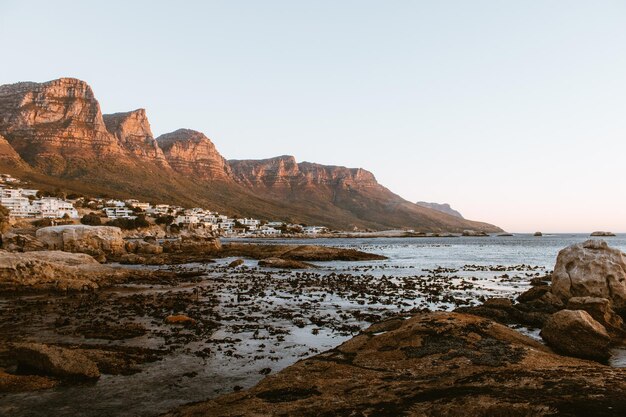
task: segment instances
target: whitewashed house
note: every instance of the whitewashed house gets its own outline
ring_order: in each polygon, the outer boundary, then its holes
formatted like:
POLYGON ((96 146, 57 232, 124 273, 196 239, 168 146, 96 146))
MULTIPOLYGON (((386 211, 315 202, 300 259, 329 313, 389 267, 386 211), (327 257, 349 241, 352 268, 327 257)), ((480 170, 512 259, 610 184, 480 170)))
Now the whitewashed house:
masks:
POLYGON ((241 219, 236 220, 244 226, 245 226, 250 230, 252 231, 257 229, 260 224, 260 221, 255 219, 249 218, 245 218, 241 219))
POLYGON ((113 219, 120 218, 130 218, 128 219, 136 218, 132 210, 125 207, 105 207, 103 210, 106 216, 113 219))
POLYGON ((36 211, 30 203, 29 198, 23 196, 20 189, 10 189, 2 188, 0 198, 0 203, 8 209, 10 213, 8 214, 12 217, 27 218, 36 216, 36 211))
POLYGON ((66 215, 74 219, 80 217, 78 212, 71 203, 58 198, 50 197, 45 197, 38 200, 33 200, 32 205, 37 212, 36 217, 51 218, 62 218, 66 215))
POLYGON ((105 201, 104 204, 105 207, 117 207, 122 208, 126 207, 126 203, 125 202, 120 200, 111 199, 105 201))
POLYGON ((196 224, 200 222, 200 218, 196 215, 190 215, 184 214, 186 215, 180 215, 176 217, 173 223, 178 224, 182 224, 187 225, 196 224))
POLYGON ((328 228, 321 226, 309 226, 303 228, 303 233, 307 235, 315 235, 321 233, 327 232, 328 228))
POLYGON ((266 236, 274 236, 281 235, 282 231, 271 227, 264 226, 257 232, 259 233, 266 236))

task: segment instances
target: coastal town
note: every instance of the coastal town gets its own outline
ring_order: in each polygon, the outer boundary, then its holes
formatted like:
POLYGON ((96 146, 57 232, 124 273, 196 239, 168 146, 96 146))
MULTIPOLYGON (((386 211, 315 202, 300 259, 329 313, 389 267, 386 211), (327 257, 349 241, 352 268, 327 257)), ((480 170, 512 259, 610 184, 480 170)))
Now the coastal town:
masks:
POLYGON ((28 184, 8 174, 0 174, 0 204, 8 210, 10 218, 30 220, 49 219, 50 223, 79 221, 86 224, 93 224, 95 217, 97 225, 118 220, 130 220, 141 219, 165 226, 168 232, 175 233, 182 230, 187 230, 222 237, 267 237, 290 236, 315 236, 329 232, 328 228, 321 226, 310 226, 277 221, 230 216, 199 207, 189 208, 167 204, 154 204, 133 199, 91 198, 73 194, 67 195, 61 192, 44 192, 36 189, 28 188, 28 184))

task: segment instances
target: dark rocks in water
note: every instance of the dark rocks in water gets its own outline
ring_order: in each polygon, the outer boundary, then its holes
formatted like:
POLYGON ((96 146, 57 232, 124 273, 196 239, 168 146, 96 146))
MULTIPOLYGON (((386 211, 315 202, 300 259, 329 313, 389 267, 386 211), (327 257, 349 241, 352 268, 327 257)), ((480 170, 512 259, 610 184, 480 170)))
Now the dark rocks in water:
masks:
POLYGON ((230 268, 235 268, 244 264, 244 260, 240 258, 229 263, 228 266, 230 268))
POLYGON ((27 392, 53 388, 58 385, 60 381, 47 377, 38 375, 13 375, 0 370, 0 394, 5 393, 27 392))
POLYGON ((589 235, 592 237, 615 237, 616 235, 615 233, 603 231, 596 231, 592 233, 589 235))
POLYGON ((520 302, 526 302, 535 300, 543 296, 550 291, 550 285, 537 285, 539 286, 534 286, 529 289, 518 296, 517 299, 520 302))
POLYGON ((464 230, 462 233, 462 236, 469 237, 486 237, 490 235, 483 231, 468 230, 464 230))
POLYGON ((305 262, 295 260, 291 260, 276 258, 268 258, 259 261, 257 266, 269 268, 292 269, 306 269, 315 268, 316 266, 312 264, 305 262))
POLYGON ((76 380, 96 379, 100 377, 100 372, 95 362, 94 362, 78 351, 61 347, 35 343, 23 343, 15 346, 14 353, 19 368, 33 371, 41 374, 65 379, 76 380))
POLYGON ((551 275, 547 275, 545 276, 541 276, 535 277, 529 280, 530 285, 535 286, 549 285, 551 281, 551 275))
POLYGON ((278 258, 286 260, 302 261, 306 262, 317 261, 352 261, 383 260, 388 258, 375 254, 363 252, 353 249, 338 248, 314 245, 278 245, 256 244, 229 243, 223 245, 217 256, 224 257, 239 257, 255 259, 278 258))
POLYGON ((541 344, 506 327, 489 320, 470 315, 439 312, 421 314, 381 328, 382 333, 364 332, 329 351, 298 362, 276 374, 267 377, 253 388, 228 394, 207 402, 182 407, 169 413, 170 416, 236 416, 259 415, 319 416, 351 415, 420 416, 515 416, 588 415, 621 416, 626 412, 626 373, 622 370, 587 361, 557 355, 541 344))
POLYGON ((565 355, 576 357, 601 361, 605 361, 610 357, 609 352, 610 337, 605 328, 585 311, 581 310, 561 310, 550 317, 544 326, 541 331, 541 336, 546 342, 551 347, 556 351, 565 355))
POLYGON ((88 325, 79 326, 76 330, 76 333, 80 334, 86 338, 94 339, 113 340, 120 340, 129 339, 141 336, 146 333, 145 327, 136 323, 114 324, 97 322, 93 322, 88 325))

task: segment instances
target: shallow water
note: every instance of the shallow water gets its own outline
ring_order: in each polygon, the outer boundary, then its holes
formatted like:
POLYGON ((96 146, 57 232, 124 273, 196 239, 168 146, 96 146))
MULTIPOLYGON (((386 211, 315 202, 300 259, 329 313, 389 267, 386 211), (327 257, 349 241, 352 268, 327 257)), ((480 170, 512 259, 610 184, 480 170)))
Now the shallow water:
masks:
MULTIPOLYGON (((264 240, 271 243, 320 244, 353 248, 383 254, 389 260, 361 262, 317 262, 319 269, 305 272, 256 269, 256 261, 245 261, 246 268, 235 270, 223 268, 230 260, 221 260, 216 264, 198 265, 207 271, 200 282, 182 284, 176 287, 136 285, 108 290, 113 304, 120 301, 114 312, 122 312, 130 295, 154 296, 199 291, 198 303, 219 326, 207 339, 197 338, 183 346, 176 347, 159 361, 142 365, 139 373, 127 376, 104 376, 95 383, 75 386, 63 386, 44 392, 0 396, 0 414, 19 416, 88 416, 111 415, 142 416, 156 415, 184 403, 209 399, 238 387, 248 388, 263 378, 261 371, 276 372, 300 359, 337 346, 373 321, 397 313, 407 314, 421 308, 449 310, 459 305, 476 304, 484 296, 514 296, 528 288, 528 278, 545 274, 553 267, 558 251, 568 245, 588 239, 587 235, 567 235, 537 237, 522 235, 511 237, 415 238, 264 240), (200 357, 194 353, 205 348, 211 349, 209 357, 200 357)), ((146 325, 152 333, 138 338, 113 342, 85 339, 81 336, 56 331, 51 324, 58 313, 52 308, 48 316, 29 319, 17 332, 13 327, 11 337, 55 343, 71 343, 140 345, 158 348, 164 347, 163 326, 146 317, 133 320, 146 325)), ((626 251, 626 234, 606 239, 610 245, 626 251)), ((16 306, 15 300, 0 297, 0 308, 5 313, 16 306)), ((615 365, 625 364, 621 352, 614 360, 615 365)), ((0 332, 9 328, 0 323, 0 332)))

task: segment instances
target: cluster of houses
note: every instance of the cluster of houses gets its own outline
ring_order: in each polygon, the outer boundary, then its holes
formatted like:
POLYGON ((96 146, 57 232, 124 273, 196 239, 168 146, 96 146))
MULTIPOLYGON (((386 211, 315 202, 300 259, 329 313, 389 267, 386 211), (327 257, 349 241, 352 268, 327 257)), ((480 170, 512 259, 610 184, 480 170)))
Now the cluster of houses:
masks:
POLYGON ((106 216, 110 218, 134 218, 141 213, 153 217, 172 216, 172 224, 189 229, 203 229, 215 232, 224 236, 279 236, 286 230, 309 235, 315 235, 329 231, 323 226, 303 226, 276 221, 266 222, 251 218, 234 218, 201 208, 186 208, 165 204, 153 205, 133 199, 127 200, 95 200, 106 216))
POLYGON ((133 199, 124 200, 108 199, 94 199, 86 200, 82 198, 75 200, 68 200, 55 197, 38 197, 38 190, 19 187, 20 181, 6 174, 0 174, 0 203, 8 209, 10 217, 19 218, 67 218, 74 219, 79 218, 79 213, 74 204, 98 210, 109 219, 134 219, 140 214, 157 218, 165 216, 171 216, 168 222, 182 228, 193 229, 204 229, 225 236, 278 236, 286 232, 293 234, 315 235, 327 232, 327 228, 319 226, 304 226, 276 221, 267 222, 251 218, 233 218, 201 208, 187 208, 165 204, 158 204, 154 205, 133 199))
POLYGON ((38 190, 15 187, 19 184, 19 180, 5 174, 2 174, 0 182, 0 203, 9 210, 9 216, 17 218, 67 218, 74 219, 79 217, 79 213, 72 203, 62 199, 54 197, 38 197, 38 190))

